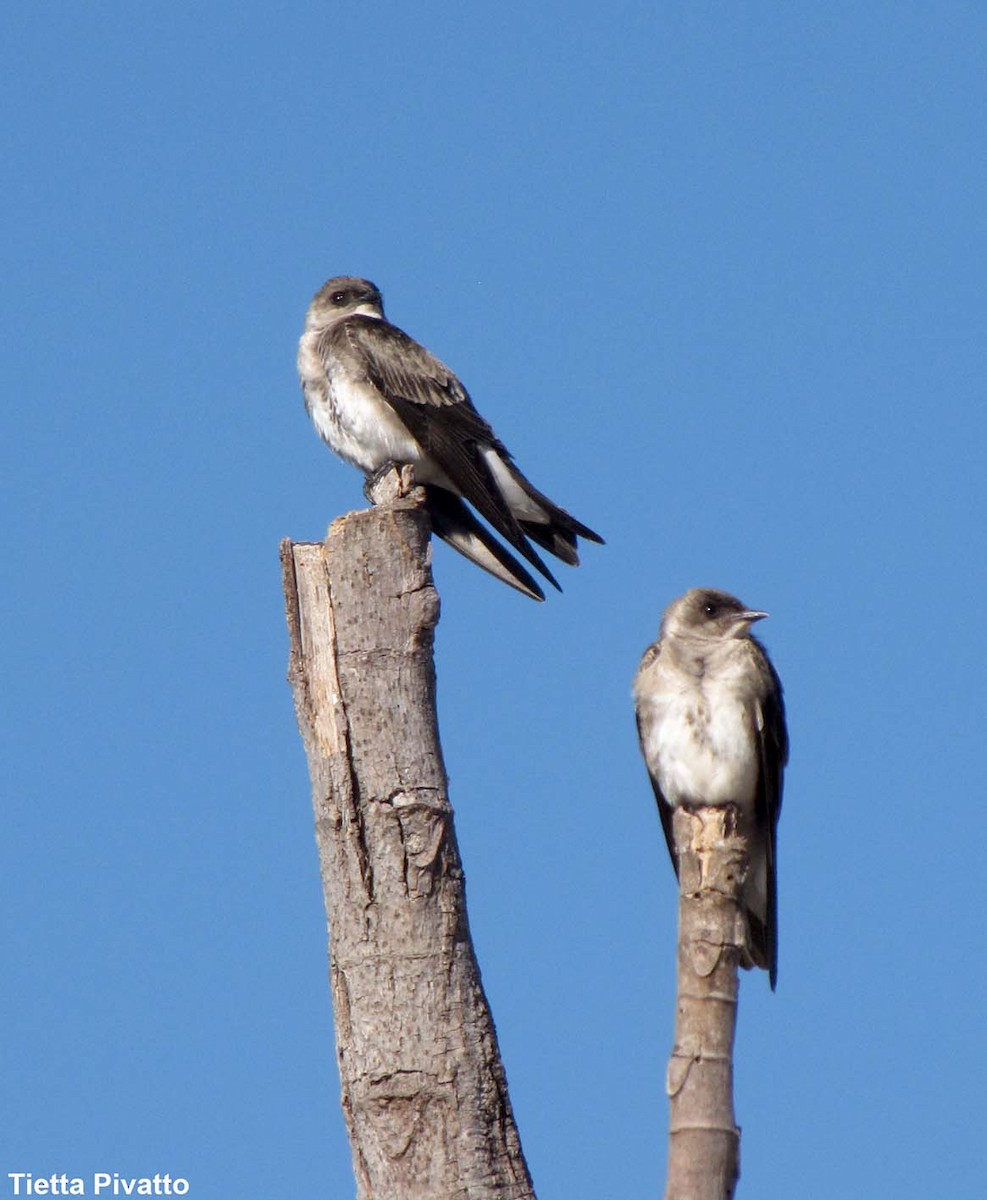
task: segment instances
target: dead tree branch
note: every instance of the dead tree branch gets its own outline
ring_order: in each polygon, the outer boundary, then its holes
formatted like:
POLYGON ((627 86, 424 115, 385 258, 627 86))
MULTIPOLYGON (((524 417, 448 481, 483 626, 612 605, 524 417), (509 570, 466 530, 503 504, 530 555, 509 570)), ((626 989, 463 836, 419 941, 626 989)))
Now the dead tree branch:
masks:
POLYGON ((514 1122, 491 1014, 483 991, 469 931, 463 879, 436 722, 433 638, 440 607, 429 569, 429 522, 408 473, 393 471, 376 487, 374 507, 334 521, 324 544, 282 544, 281 555, 291 650, 289 676, 308 760, 330 940, 330 972, 343 1109, 352 1148, 358 1200, 533 1200, 534 1194, 514 1122))
POLYGON ((732 1058, 738 995, 738 966, 745 944, 744 921, 740 906, 740 891, 748 866, 747 845, 737 832, 737 810, 730 806, 674 811, 674 832, 679 864, 680 895, 676 1019, 673 1051, 667 1072, 667 1089, 670 1099, 670 1133, 666 1200, 732 1200, 739 1173, 739 1132, 734 1115, 732 1058))

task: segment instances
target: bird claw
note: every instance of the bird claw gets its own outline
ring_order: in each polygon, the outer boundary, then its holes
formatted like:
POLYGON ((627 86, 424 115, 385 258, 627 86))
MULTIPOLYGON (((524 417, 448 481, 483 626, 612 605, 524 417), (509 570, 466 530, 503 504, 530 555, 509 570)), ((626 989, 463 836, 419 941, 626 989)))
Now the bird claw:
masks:
POLYGON ((416 485, 413 466, 409 464, 402 464, 389 461, 382 466, 367 474, 363 489, 366 499, 375 506, 386 505, 408 497, 416 485))

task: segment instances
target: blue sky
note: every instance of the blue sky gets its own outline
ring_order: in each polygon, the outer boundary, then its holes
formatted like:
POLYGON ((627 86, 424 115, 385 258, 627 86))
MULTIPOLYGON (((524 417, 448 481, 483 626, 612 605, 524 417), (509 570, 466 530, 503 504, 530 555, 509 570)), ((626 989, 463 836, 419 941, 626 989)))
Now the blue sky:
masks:
POLYGON ((673 1017, 675 888, 633 726, 629 681, 667 603, 691 585, 721 586, 773 614, 760 630, 786 685, 792 752, 780 832, 780 980, 774 996, 762 974, 744 976, 737 1045, 737 1111, 743 1129, 741 1197, 974 1197, 982 1194, 984 871, 979 851, 984 721, 985 74, 986 15, 976 4, 297 4, 282 12, 250 3, 8 5, 1 19, 3 370, 3 775, 0 1197, 9 1171, 186 1175, 197 1197, 353 1195, 332 1045, 323 915, 305 764, 288 690, 278 539, 318 540, 333 517, 363 504, 358 473, 336 461, 308 427, 294 370, 295 345, 310 296, 333 273, 366 274, 384 290, 389 316, 452 365, 533 481, 607 538, 542 606, 528 602, 437 545, 439 719, 468 884, 470 918, 527 1156, 541 1200, 657 1195, 665 1169, 664 1078, 673 1017))

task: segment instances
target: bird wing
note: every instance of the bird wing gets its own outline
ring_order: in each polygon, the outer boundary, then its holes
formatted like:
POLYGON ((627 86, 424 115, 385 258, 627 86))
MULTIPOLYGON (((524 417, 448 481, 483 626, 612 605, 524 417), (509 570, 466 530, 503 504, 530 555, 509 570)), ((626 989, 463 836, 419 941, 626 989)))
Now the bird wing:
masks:
POLYGON ((378 390, 418 442, 425 454, 434 460, 467 501, 557 589, 559 585, 537 552, 533 549, 493 479, 480 448, 493 447, 506 463, 512 462, 509 453, 473 405, 466 389, 448 367, 397 327, 383 321, 358 315, 348 318, 344 324, 345 337, 365 361, 370 382, 378 390))
POLYGON ((497 486, 479 448, 492 447, 509 464, 512 457, 474 407, 466 389, 447 366, 401 330, 387 322, 355 314, 344 322, 345 337, 366 363, 368 377, 420 445, 425 454, 434 460, 467 501, 557 589, 558 583, 529 542, 497 486))
MULTIPOLYGON (((679 871, 678 857, 676 852, 673 825, 673 809, 666 799, 661 789, 656 773, 651 770, 643 725, 641 705, 636 706, 636 721, 641 752, 644 759, 655 796, 662 827, 672 864, 677 878, 679 871)), ((638 669, 638 676, 645 670, 656 663, 661 652, 660 642, 655 642, 645 651, 638 669)))
POLYGON ((764 947, 772 990, 776 986, 778 949, 776 839, 777 825, 782 805, 784 768, 788 759, 788 738, 781 681, 762 646, 752 637, 751 644, 759 666, 768 683, 756 704, 755 720, 760 756, 760 774, 755 801, 756 827, 765 831, 767 881, 767 908, 764 935, 764 947))

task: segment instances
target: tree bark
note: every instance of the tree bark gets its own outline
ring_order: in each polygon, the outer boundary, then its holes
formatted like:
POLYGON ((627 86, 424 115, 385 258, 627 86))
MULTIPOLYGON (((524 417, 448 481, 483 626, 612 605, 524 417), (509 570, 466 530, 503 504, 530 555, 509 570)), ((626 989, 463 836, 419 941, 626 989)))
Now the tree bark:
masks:
POLYGON ((667 1072, 667 1089, 670 1099, 670 1133, 666 1200, 731 1200, 739 1175, 740 1132, 734 1116, 732 1057, 738 997, 738 964, 743 958, 746 937, 739 893, 750 862, 745 840, 737 834, 739 813, 731 806, 674 811, 674 834, 679 866, 680 894, 676 1017, 674 1045, 667 1072))
POLYGON ((430 529, 423 496, 406 469, 391 472, 376 486, 373 509, 349 514, 333 523, 324 544, 281 543, 283 575, 291 648, 289 676, 308 760, 329 934, 329 962, 343 1109, 352 1149, 358 1200, 533 1200, 534 1193, 515 1125, 490 1010, 483 991, 468 925, 463 877, 437 728, 433 642, 440 604, 430 576, 430 529))

